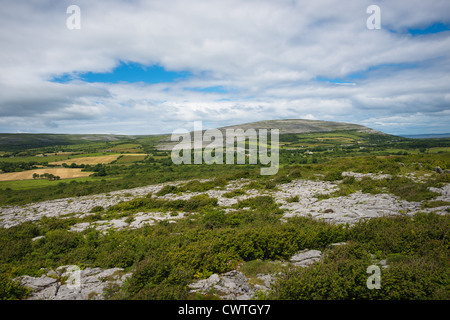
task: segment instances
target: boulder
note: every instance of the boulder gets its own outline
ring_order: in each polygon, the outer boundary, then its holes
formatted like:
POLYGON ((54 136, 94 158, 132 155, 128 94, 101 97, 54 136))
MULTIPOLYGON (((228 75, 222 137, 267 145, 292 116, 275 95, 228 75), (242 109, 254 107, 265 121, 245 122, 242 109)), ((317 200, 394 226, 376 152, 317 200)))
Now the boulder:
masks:
POLYGON ((306 267, 310 265, 315 262, 319 261, 322 255, 322 252, 318 250, 309 250, 307 249, 297 253, 290 258, 290 262, 295 266, 299 266, 306 267))

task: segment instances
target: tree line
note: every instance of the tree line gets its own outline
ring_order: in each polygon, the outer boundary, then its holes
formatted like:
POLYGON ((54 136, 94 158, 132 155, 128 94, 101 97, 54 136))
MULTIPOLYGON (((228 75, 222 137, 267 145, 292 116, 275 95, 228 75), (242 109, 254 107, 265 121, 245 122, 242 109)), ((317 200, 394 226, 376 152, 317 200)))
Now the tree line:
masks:
POLYGON ((60 180, 60 176, 56 176, 52 174, 46 173, 43 174, 33 173, 33 179, 47 179, 51 181, 56 180, 60 180))

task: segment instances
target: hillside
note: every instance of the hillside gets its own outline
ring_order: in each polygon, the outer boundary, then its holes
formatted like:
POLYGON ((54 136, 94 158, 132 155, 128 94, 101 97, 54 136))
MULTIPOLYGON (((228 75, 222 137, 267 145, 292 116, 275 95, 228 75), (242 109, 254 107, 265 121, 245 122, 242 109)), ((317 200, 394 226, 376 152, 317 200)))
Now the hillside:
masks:
MULTIPOLYGON (((223 134, 225 136, 226 130, 234 130, 241 129, 245 131, 249 129, 254 129, 257 131, 261 129, 267 129, 269 133, 271 129, 278 129, 280 135, 297 134, 329 133, 340 132, 351 132, 355 134, 355 136, 376 135, 390 136, 382 132, 360 125, 348 123, 340 122, 317 120, 295 119, 286 119, 282 120, 270 120, 254 122, 222 127, 218 128, 223 134)), ((170 150, 179 142, 172 142, 170 136, 163 136, 156 148, 160 150, 170 150)), ((209 142, 204 142, 203 147, 207 146, 209 142)))
POLYGON ((336 131, 356 130, 359 132, 384 134, 382 132, 360 125, 348 123, 340 122, 317 120, 295 119, 287 119, 283 120, 270 120, 254 122, 224 127, 220 128, 220 130, 232 129, 236 129, 240 128, 246 130, 250 128, 257 129, 279 129, 280 134, 297 133, 327 132, 336 131))
POLYGON ((130 139, 130 136, 103 134, 52 134, 38 133, 34 134, 30 133, 0 133, 0 151, 14 151, 34 148, 38 148, 54 146, 60 146, 96 142, 110 142, 130 139))

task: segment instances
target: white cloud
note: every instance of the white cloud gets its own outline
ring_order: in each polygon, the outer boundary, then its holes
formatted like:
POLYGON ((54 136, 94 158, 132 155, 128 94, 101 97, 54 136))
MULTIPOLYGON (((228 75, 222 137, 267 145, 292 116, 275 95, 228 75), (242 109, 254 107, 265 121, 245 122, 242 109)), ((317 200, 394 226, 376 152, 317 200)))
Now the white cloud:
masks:
POLYGON ((68 1, 8 1, 0 10, 0 115, 0 131, 19 131, 27 127, 37 131, 68 132, 112 132, 147 133, 168 132, 197 119, 217 126, 268 119, 298 117, 361 123, 377 129, 395 130, 401 127, 403 131, 432 128, 447 131, 449 104, 448 94, 450 87, 449 71, 450 31, 432 35, 413 37, 402 33, 408 28, 421 28, 436 22, 450 24, 450 3, 446 1, 349 1, 244 1, 240 0, 170 1, 76 1, 81 9, 81 30, 67 30, 66 25, 68 1), (111 71, 120 61, 132 61, 148 65, 157 64, 174 71, 190 71, 194 76, 179 82, 159 84, 94 84, 77 81, 64 84, 48 82, 53 76, 68 73, 111 71), (367 30, 366 25, 366 7, 375 3, 381 7, 382 30, 367 30), (200 92, 183 88, 224 86, 229 92, 200 92), (360 73, 360 77, 347 78, 354 73, 360 73), (387 124, 399 121, 397 128, 387 124), (330 80, 317 82, 317 77, 330 80))

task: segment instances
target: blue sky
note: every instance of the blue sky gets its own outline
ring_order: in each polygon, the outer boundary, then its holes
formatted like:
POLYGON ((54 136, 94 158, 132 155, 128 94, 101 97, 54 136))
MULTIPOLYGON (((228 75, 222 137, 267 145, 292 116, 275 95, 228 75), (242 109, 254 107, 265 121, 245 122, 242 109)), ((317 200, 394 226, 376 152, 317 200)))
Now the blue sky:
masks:
POLYGON ((439 33, 441 32, 450 30, 450 25, 440 22, 434 22, 432 23, 422 27, 412 28, 410 28, 406 31, 413 36, 426 35, 439 33))
POLYGON ((118 65, 114 69, 109 72, 88 72, 76 74, 66 74, 55 76, 52 81, 63 83, 67 83, 76 79, 82 81, 90 83, 119 83, 123 82, 128 83, 132 83, 141 82, 151 84, 156 83, 173 82, 185 79, 192 74, 188 71, 171 71, 165 70, 165 68, 158 65, 151 65, 149 66, 138 63, 130 62, 127 63, 120 61, 118 65))
POLYGON ((309 2, 293 0, 232 0, 228 1, 210 0, 98 1, 78 0, 77 4, 81 10, 81 29, 69 30, 66 25, 68 1, 46 0, 45 5, 34 1, 8 2, 0 8, 0 132, 98 133, 139 134, 169 133, 180 128, 192 129, 193 121, 203 121, 209 128, 270 119, 303 118, 357 123, 392 134, 414 134, 447 133, 450 119, 450 9, 449 1, 346 1, 328 0, 309 2), (367 7, 375 3, 381 8, 381 30, 370 30, 366 27, 367 7))

